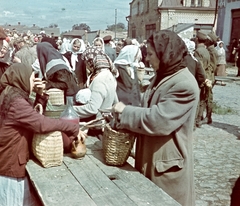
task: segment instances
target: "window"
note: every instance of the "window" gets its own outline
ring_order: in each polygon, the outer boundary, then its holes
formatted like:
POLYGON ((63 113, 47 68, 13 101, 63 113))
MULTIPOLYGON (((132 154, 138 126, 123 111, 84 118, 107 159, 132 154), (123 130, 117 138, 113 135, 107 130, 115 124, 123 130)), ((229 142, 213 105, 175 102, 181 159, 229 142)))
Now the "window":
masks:
POLYGON ((202 0, 198 0, 198 7, 202 7, 202 0))
POLYGON ((191 0, 191 6, 195 6, 195 0, 191 0))
POLYGON ((149 11, 149 0, 147 0, 147 6, 146 4, 147 10, 148 13, 149 11))
POLYGON ((140 2, 138 2, 137 7, 137 13, 139 16, 140 12, 140 2))
POLYGON ((151 35, 151 33, 152 35, 155 30, 156 32, 156 24, 149 24, 151 25, 146 25, 145 30, 146 28, 146 39, 148 39, 151 35))

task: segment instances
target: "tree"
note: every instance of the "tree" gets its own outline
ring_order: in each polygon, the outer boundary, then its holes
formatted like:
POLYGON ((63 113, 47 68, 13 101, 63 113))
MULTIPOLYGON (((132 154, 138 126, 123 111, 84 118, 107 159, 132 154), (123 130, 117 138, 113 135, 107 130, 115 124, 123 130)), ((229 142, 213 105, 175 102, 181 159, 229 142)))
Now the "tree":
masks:
POLYGON ((49 28, 57 28, 58 26, 58 24, 53 23, 49 25, 49 28))
POLYGON ((76 24, 72 26, 72 30, 87 30, 89 33, 91 31, 90 27, 85 23, 80 23, 82 24, 77 25, 79 24, 76 24))
MULTIPOLYGON (((120 23, 116 24, 116 30, 119 31, 124 31, 125 29, 125 25, 123 23, 120 23)), ((107 30, 111 31, 115 31, 115 24, 111 25, 109 25, 107 26, 107 30)))

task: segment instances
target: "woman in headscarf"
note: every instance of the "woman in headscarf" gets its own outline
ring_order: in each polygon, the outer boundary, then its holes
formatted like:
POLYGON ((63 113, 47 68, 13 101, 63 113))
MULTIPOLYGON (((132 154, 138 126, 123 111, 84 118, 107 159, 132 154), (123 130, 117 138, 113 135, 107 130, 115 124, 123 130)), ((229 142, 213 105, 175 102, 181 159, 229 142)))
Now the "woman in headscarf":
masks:
POLYGON ((1 48, 0 46, 0 79, 2 75, 11 64, 12 64, 11 59, 10 47, 7 41, 5 40, 3 40, 3 44, 1 48))
POLYGON ((103 38, 99 37, 96 37, 93 41, 92 46, 94 46, 100 49, 104 52, 105 52, 104 42, 103 38))
POLYGON ((42 42, 37 44, 37 53, 41 71, 43 78, 43 79, 47 81, 46 88, 47 90, 51 88, 57 88, 65 91, 64 92, 65 97, 68 96, 75 96, 76 94, 80 89, 78 86, 76 81, 66 62, 64 61, 63 57, 50 43, 46 42, 42 42))
POLYGON ((73 72, 75 73, 80 89, 83 89, 85 86, 87 78, 86 66, 84 62, 81 57, 82 57, 82 53, 84 52, 86 48, 85 47, 84 41, 81 39, 76 38, 72 40, 69 46, 69 50, 62 56, 65 56, 69 63, 73 72))
POLYGON ((151 82, 144 95, 141 107, 126 105, 121 102, 114 105, 112 109, 113 115, 118 117, 117 129, 126 129, 139 134, 136 145, 135 167, 142 173, 177 201, 184 206, 195 205, 193 165, 193 129, 196 110, 199 98, 199 90, 198 85, 194 77, 187 68, 184 58, 187 53, 187 47, 181 38, 174 32, 167 30, 161 30, 150 36, 147 42, 147 59, 157 73, 151 82))
MULTIPOLYGON (((77 112, 79 116, 81 121, 87 121, 102 117, 98 109, 103 109, 111 107, 117 101, 116 92, 116 80, 114 76, 116 73, 115 69, 114 69, 110 58, 100 49, 93 46, 94 47, 88 47, 83 53, 82 57, 85 62, 87 68, 90 72, 90 76, 88 77, 87 86, 91 92, 89 96, 88 100, 86 100, 85 104, 80 106, 74 106, 75 111, 77 112)), ((78 94, 82 91, 80 90, 76 96, 76 100, 83 98, 84 94, 78 94)))
POLYGON ((119 101, 122 101, 123 103, 128 105, 139 106, 141 97, 140 94, 140 85, 138 81, 137 72, 137 68, 139 67, 143 68, 145 67, 143 63, 141 61, 142 57, 140 48, 138 46, 134 45, 127 45, 122 48, 118 56, 114 61, 114 65, 117 69, 119 73, 119 75, 117 78, 117 93, 119 101))
POLYGON ((0 96, 0 160, 1 164, 0 171, 0 195, 1 205, 11 206, 14 205, 31 205, 31 194, 29 194, 28 184, 25 167, 29 158, 29 149, 31 145, 31 141, 34 133, 46 133, 56 131, 61 131, 74 138, 79 137, 85 139, 85 134, 79 130, 79 125, 59 119, 52 119, 40 114, 34 110, 32 100, 28 97, 33 90, 37 92, 35 104, 40 102, 45 108, 48 95, 43 92, 44 86, 40 80, 41 79, 36 79, 32 67, 23 63, 15 63, 8 68, 1 78, 0 84, 4 89, 0 96))
POLYGON ((217 45, 215 48, 217 52, 216 51, 217 55, 217 66, 215 74, 215 76, 227 76, 226 69, 226 53, 224 47, 223 49, 224 44, 223 41, 219 41, 218 40, 217 45))

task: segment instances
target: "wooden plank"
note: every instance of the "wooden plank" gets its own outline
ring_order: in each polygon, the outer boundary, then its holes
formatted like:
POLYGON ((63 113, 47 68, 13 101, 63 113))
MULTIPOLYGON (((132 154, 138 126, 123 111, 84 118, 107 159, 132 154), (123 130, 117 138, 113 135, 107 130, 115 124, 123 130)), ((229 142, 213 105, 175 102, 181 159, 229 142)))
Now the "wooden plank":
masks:
POLYGON ((119 206, 126 205, 134 205, 134 202, 126 196, 126 194, 121 190, 110 180, 108 176, 102 172, 98 165, 93 162, 89 157, 88 155, 83 158, 83 159, 78 161, 73 159, 66 156, 64 158, 64 163, 82 186, 89 195, 94 201, 96 204, 100 206, 105 205, 114 205, 119 206))
POLYGON ((89 156, 92 160, 105 174, 105 175, 109 177, 115 185, 119 188, 137 205, 158 205, 161 201, 161 205, 171 206, 180 205, 171 197, 167 194, 160 188, 148 179, 143 175, 138 172, 137 170, 127 163, 122 167, 110 166, 103 163, 103 156, 102 151, 94 151, 94 156, 89 156))
POLYGON ((32 160, 29 161, 26 167, 28 173, 31 181, 37 192, 42 202, 46 206, 64 206, 69 205, 73 206, 86 205, 97 206, 94 202, 84 190, 74 177, 69 171, 64 164, 58 167, 44 168, 32 160))

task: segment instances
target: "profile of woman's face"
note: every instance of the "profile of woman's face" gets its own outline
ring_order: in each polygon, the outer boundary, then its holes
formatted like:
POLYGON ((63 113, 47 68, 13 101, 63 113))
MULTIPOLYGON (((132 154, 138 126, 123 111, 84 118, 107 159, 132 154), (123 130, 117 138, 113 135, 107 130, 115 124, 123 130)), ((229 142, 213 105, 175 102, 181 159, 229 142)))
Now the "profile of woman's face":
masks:
POLYGON ((159 69, 159 65, 160 61, 159 58, 158 58, 154 48, 151 46, 152 45, 148 43, 147 46, 147 54, 146 61, 149 61, 149 63, 154 70, 157 71, 159 69))

